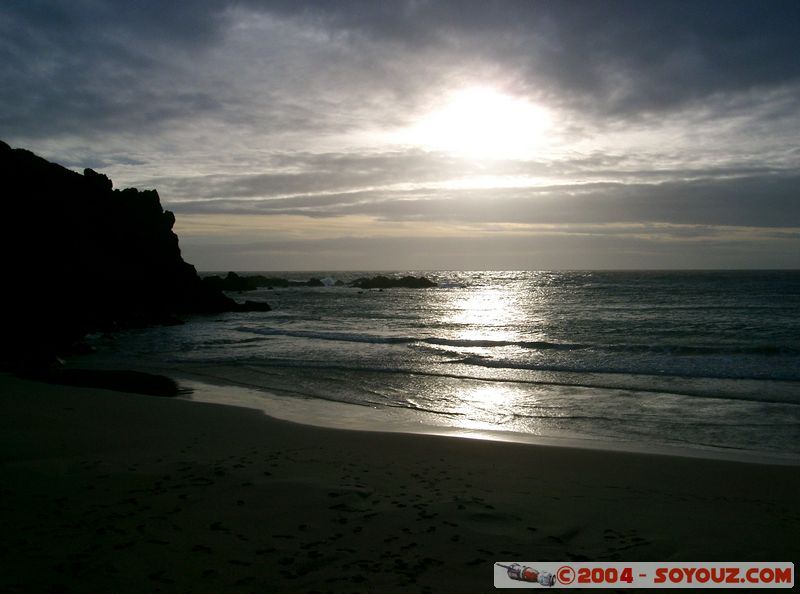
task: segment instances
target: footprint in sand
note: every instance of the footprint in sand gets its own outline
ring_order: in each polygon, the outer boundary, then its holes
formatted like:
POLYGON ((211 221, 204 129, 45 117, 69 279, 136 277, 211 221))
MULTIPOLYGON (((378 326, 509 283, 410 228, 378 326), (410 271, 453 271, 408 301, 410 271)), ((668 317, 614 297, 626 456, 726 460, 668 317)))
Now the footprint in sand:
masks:
POLYGON ((176 582, 172 579, 165 576, 166 572, 165 570, 159 570, 148 575, 148 579, 159 583, 166 584, 173 584, 176 582))
POLYGON ((605 529, 603 538, 611 545, 608 550, 612 557, 619 557, 619 553, 651 544, 647 539, 640 537, 635 530, 619 530, 609 529, 605 529))
POLYGON ((235 582, 235 585, 240 586, 244 586, 252 583, 257 579, 253 576, 249 576, 240 579, 235 582))
POLYGON ((271 553, 273 553, 278 550, 274 547, 268 547, 266 548, 262 548, 255 551, 257 555, 267 555, 271 553))

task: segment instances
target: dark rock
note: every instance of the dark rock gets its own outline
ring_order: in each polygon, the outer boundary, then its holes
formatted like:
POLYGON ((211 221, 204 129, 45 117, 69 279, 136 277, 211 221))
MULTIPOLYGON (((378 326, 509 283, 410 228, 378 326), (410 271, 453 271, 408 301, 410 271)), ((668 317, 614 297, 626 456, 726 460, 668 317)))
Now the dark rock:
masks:
POLYGON ((46 360, 75 342, 88 332, 113 330, 126 327, 179 322, 178 315, 239 311, 239 306, 218 289, 200 279, 194 267, 184 261, 173 228, 175 216, 163 210, 156 190, 114 189, 108 177, 88 169, 82 175, 41 158, 26 150, 13 149, 0 141, 0 179, 3 185, 3 215, 0 219, 0 250, 5 287, 0 294, 0 362, 13 366, 15 361, 46 360))
POLYGON ((203 283, 217 290, 241 292, 242 291, 249 291, 264 287, 289 287, 289 280, 278 278, 271 278, 261 275, 241 276, 231 270, 224 278, 214 275, 203 277, 203 283))
POLYGON ((90 388, 97 388, 123 392, 169 397, 186 394, 186 390, 180 388, 174 380, 164 376, 125 370, 56 369, 50 369, 34 373, 21 374, 26 378, 49 383, 90 388))
POLYGON ((113 185, 111 180, 106 175, 98 173, 91 169, 84 169, 84 176, 87 184, 94 187, 95 190, 108 192, 112 190, 113 185))
POLYGON ((261 275, 253 275, 243 276, 231 271, 224 277, 213 275, 204 277, 203 281, 206 285, 222 291, 238 292, 254 290, 265 287, 271 289, 275 287, 287 288, 290 287, 322 287, 326 285, 318 278, 312 278, 307 281, 290 280, 282 278, 268 277, 261 275))
POLYGON ((249 300, 245 300, 245 302, 241 304, 237 304, 235 311, 242 312, 268 312, 272 309, 268 303, 264 302, 260 302, 249 300))
POLYGON ((407 276, 400 278, 391 278, 381 275, 370 278, 360 278, 350 283, 351 286, 363 289, 409 288, 429 288, 438 286, 435 282, 431 281, 425 277, 419 277, 407 276))

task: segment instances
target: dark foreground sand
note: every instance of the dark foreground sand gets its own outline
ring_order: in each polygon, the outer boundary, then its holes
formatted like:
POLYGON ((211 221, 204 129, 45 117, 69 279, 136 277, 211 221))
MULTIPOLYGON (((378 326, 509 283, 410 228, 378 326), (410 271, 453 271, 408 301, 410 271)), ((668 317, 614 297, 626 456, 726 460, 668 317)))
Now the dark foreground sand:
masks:
POLYGON ((33 592, 479 592, 492 591, 493 560, 543 561, 664 560, 788 561, 800 559, 800 468, 570 449, 427 436, 329 430, 276 421, 250 410, 99 390, 39 384, 2 376, 0 380, 0 592, 33 592))

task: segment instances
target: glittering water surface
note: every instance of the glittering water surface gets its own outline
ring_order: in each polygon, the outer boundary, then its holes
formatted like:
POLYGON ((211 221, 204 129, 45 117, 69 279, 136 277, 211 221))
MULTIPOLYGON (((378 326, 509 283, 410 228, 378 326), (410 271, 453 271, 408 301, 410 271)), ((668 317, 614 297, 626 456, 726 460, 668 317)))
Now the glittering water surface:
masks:
MULTIPOLYGON (((507 431, 533 435, 570 435, 621 442, 763 452, 800 457, 800 272, 439 272, 425 274, 440 284, 434 289, 395 289, 364 291, 346 287, 264 289, 233 297, 269 300, 275 311, 194 318, 185 325, 128 332, 112 341, 97 336, 94 363, 138 365, 215 381, 231 382, 310 402, 325 400, 372 407, 377 411, 404 411, 431 426, 507 431)), ((365 273, 268 273, 300 280, 314 276, 349 281, 365 273)))

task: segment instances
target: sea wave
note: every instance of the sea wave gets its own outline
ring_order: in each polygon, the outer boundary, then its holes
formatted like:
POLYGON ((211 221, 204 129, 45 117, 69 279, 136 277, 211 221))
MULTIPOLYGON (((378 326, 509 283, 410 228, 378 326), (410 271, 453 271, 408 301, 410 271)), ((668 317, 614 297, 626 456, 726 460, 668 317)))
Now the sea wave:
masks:
POLYGON ((755 345, 751 346, 733 345, 657 345, 635 344, 615 344, 613 345, 603 345, 598 348, 612 352, 647 353, 672 355, 676 356, 689 355, 762 355, 766 356, 781 355, 800 355, 800 349, 787 345, 755 345))
POLYGON ((733 364, 712 368, 673 367, 665 369, 650 361, 621 360, 616 365, 606 362, 586 361, 588 362, 570 361, 567 365, 553 362, 539 362, 517 361, 476 356, 469 356, 446 361, 445 364, 458 364, 503 370, 519 370, 549 372, 586 373, 617 375, 636 375, 654 377, 670 377, 682 379, 765 380, 796 382, 800 381, 800 373, 781 370, 753 369, 733 364))
MULTIPOLYGON (((455 367, 450 371, 404 367, 384 367, 366 364, 337 364, 316 360, 274 359, 239 360, 236 365, 228 365, 229 380, 235 377, 252 387, 300 394, 296 380, 297 370, 303 370, 303 378, 312 379, 320 372, 319 380, 331 387, 340 373, 350 392, 361 392, 363 386, 370 383, 367 375, 399 376, 482 383, 557 387, 615 391, 637 394, 667 395, 730 401, 740 401, 800 406, 800 380, 768 379, 717 378, 665 375, 618 373, 601 370, 590 371, 564 368, 507 367, 503 369, 534 373, 528 376, 508 375, 486 377, 477 370, 470 374, 469 367, 459 368, 455 367), (741 381, 752 381, 761 388, 741 391, 741 381), (282 376, 285 372, 291 386, 283 385, 282 376), (247 373, 249 379, 245 380, 236 369, 247 373), (253 374, 261 376, 263 381, 253 381, 253 374)), ((192 365, 197 369, 207 369, 203 361, 195 359, 192 365)), ((317 391, 302 392, 304 397, 319 398, 317 391)), ((325 399, 337 399, 326 391, 325 399)), ((485 365, 496 370, 503 370, 493 365, 485 365)), ((385 407, 388 402, 380 402, 385 407)), ((386 381, 380 383, 385 387, 386 381)))
POLYGON ((321 340, 377 344, 424 344, 465 348, 473 348, 516 347, 535 350, 577 350, 587 348, 587 345, 571 343, 560 343, 544 341, 522 341, 479 339, 465 339, 434 337, 393 336, 357 333, 277 329, 273 328, 263 328, 237 327, 236 331, 259 334, 266 336, 280 336, 321 340))
POLYGON ((744 355, 769 356, 800 356, 800 348, 794 346, 781 344, 771 345, 683 345, 627 343, 619 344, 588 344, 568 342, 486 339, 469 339, 428 336, 407 336, 308 330, 239 326, 236 331, 267 336, 279 336, 329 341, 376 344, 415 344, 462 348, 490 348, 513 347, 530 350, 553 350, 566 351, 593 350, 599 352, 685 356, 744 355))

